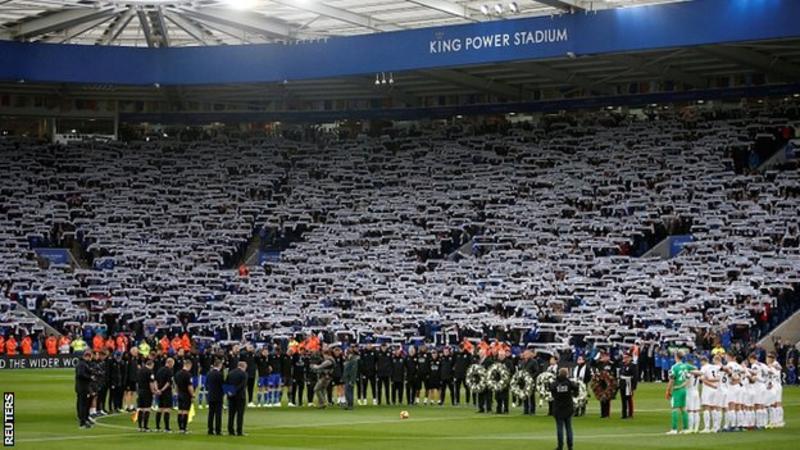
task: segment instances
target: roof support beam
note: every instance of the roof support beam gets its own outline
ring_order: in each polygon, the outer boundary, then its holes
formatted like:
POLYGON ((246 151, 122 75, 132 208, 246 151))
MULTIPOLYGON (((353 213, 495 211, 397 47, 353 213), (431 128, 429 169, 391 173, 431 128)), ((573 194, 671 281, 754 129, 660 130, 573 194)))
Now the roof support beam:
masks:
POLYGON ((156 45, 151 29, 148 16, 144 9, 139 8, 137 11, 138 18, 144 35, 148 46, 148 47, 152 48, 157 46, 156 45))
POLYGON ((297 39, 297 35, 295 27, 288 23, 270 19, 262 15, 255 13, 241 13, 233 11, 214 8, 204 8, 200 10, 181 8, 178 11, 190 17, 204 22, 220 24, 229 27, 238 28, 248 32, 265 36, 269 38, 288 39, 297 39))
POLYGON ((407 1, 424 7, 442 12, 460 18, 478 22, 479 20, 472 17, 468 8, 464 5, 460 5, 448 0, 407 0, 407 1))
POLYGON ((770 77, 789 82, 795 82, 800 79, 800 66, 789 62, 777 57, 742 47, 710 46, 698 47, 697 50, 723 60, 731 61, 741 66, 755 69, 764 73, 770 77))
POLYGON ((40 17, 21 23, 12 29, 12 36, 17 39, 24 39, 52 32, 71 28, 81 24, 114 15, 116 11, 113 7, 99 9, 91 8, 63 9, 57 12, 40 17))
POLYGON ((269 41, 262 35, 249 33, 241 29, 213 22, 202 22, 198 20, 194 20, 198 25, 203 27, 220 33, 237 40, 245 44, 265 43, 269 41))
POLYGON ((317 2, 299 2, 295 0, 272 0, 272 2, 296 9, 308 12, 372 30, 375 31, 397 31, 402 29, 401 27, 388 23, 377 21, 372 17, 359 14, 338 8, 333 7, 317 2))
POLYGON ((211 34, 194 23, 190 20, 179 15, 168 12, 165 15, 167 19, 173 23, 196 40, 200 42, 204 45, 211 45, 211 40, 215 39, 211 34))
POLYGON ((124 30, 131 21, 136 13, 136 9, 130 8, 121 15, 117 17, 116 21, 109 27, 103 36, 98 42, 98 44, 107 45, 113 42, 124 30))
POLYGON ((51 35, 40 40, 41 42, 56 43, 64 43, 68 42, 72 39, 81 35, 87 32, 112 19, 112 16, 108 16, 93 21, 87 22, 65 30, 61 30, 56 34, 51 35))
POLYGON ((696 88, 703 88, 707 87, 707 80, 702 76, 693 74, 671 66, 637 56, 628 54, 610 55, 608 60, 620 62, 631 69, 640 70, 659 77, 665 79, 681 82, 696 88))
POLYGON ((453 69, 441 69, 437 70, 420 71, 421 74, 440 81, 474 89, 511 100, 516 99, 522 99, 526 94, 524 90, 504 83, 494 81, 453 69))
POLYGON ((157 11, 157 21, 161 43, 161 47, 170 47, 170 42, 165 18, 163 8, 159 7, 157 11))

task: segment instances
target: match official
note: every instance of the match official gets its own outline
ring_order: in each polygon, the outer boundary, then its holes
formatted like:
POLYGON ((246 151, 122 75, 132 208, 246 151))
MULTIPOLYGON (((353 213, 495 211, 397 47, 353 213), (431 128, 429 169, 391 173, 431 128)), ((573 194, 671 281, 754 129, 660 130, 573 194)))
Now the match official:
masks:
POLYGON ((194 390, 191 373, 192 363, 190 359, 183 360, 183 368, 175 376, 175 384, 177 389, 178 399, 178 416, 177 418, 179 431, 183 434, 188 434, 188 424, 189 412, 191 408, 194 395, 194 390))
POLYGON ((153 359, 147 359, 145 363, 139 370, 137 376, 137 400, 138 414, 137 416, 138 428, 140 432, 149 432, 149 422, 150 412, 153 402, 153 397, 157 390, 155 376, 153 373, 154 363, 153 359))
POLYGON ((157 393, 159 397, 158 402, 158 410, 156 414, 156 430, 160 431, 162 415, 164 420, 164 432, 171 433, 170 424, 170 414, 173 404, 172 392, 174 359, 170 357, 166 359, 165 365, 157 371, 156 376, 157 393))

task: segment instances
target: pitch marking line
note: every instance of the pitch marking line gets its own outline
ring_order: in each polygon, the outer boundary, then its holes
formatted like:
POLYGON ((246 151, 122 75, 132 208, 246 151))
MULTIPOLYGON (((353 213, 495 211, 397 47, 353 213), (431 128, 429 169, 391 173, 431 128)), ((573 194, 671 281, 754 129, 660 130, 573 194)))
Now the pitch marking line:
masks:
MULTIPOLYGON (((340 426, 400 423, 398 419, 386 419, 382 420, 347 422, 336 422, 308 424, 294 424, 248 427, 248 430, 264 430, 340 426)), ((418 439, 435 440, 468 440, 472 439, 531 440, 551 439, 552 436, 537 435, 523 436, 501 436, 493 435, 483 437, 479 436, 459 437, 453 436, 431 437, 410 436, 393 438, 389 437, 380 437, 384 440, 413 440, 418 439)), ((96 435, 73 435, 61 437, 48 437, 24 439, 16 439, 21 443, 47 442, 63 440, 98 439, 137 435, 142 434, 134 431, 129 431, 125 433, 119 433, 96 435)), ((490 415, 486 416, 476 416, 433 418, 410 420, 404 423, 469 420, 478 419, 511 419, 519 416, 505 416, 490 415)), ((593 439, 661 436, 665 433, 632 433, 616 435, 612 434, 590 435, 579 435, 581 439, 593 439)), ((98 419, 95 425, 106 428, 125 430, 131 430, 130 427, 120 425, 103 423, 98 419)), ((641 409, 636 412, 667 412, 671 409, 641 409)), ((282 434, 281 437, 314 437, 307 434, 282 434)), ((123 414, 113 414, 99 418, 104 419, 121 415, 123 414)), ((800 403, 785 403, 784 406, 796 406, 800 403)), ((375 435, 369 438, 376 439, 375 435)), ((334 438, 338 436, 325 436, 334 438)))

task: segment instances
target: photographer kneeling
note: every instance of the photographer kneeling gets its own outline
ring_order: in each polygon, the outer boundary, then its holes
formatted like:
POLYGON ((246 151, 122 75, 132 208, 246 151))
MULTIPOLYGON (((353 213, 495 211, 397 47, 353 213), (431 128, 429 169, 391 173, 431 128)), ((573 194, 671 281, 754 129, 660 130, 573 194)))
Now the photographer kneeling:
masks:
POLYGON ((573 399, 579 394, 579 389, 577 385, 568 378, 568 369, 562 367, 558 372, 557 378, 552 384, 550 388, 553 400, 552 403, 552 414, 556 421, 558 445, 556 450, 563 450, 563 445, 564 431, 566 428, 567 440, 567 449, 573 450, 573 435, 571 419, 574 413, 574 404, 573 399))

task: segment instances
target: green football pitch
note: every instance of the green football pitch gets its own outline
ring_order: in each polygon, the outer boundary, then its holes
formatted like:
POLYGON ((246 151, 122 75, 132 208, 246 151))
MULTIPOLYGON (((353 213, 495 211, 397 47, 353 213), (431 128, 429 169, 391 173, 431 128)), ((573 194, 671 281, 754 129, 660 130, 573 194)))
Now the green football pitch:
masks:
MULTIPOLYGON (((92 430, 80 430, 76 422, 72 371, 20 371, 0 372, 0 390, 16 394, 15 420, 16 446, 20 448, 45 449, 118 450, 140 448, 199 449, 243 449, 254 448, 289 449, 481 449, 524 449, 555 448, 554 420, 539 413, 536 417, 523 417, 518 407, 506 416, 476 414, 472 407, 376 406, 357 407, 353 412, 337 409, 315 410, 310 408, 248 409, 245 415, 245 437, 206 436, 205 410, 200 410, 190 426, 191 434, 138 434, 128 414, 102 418, 92 430), (409 410, 409 420, 399 420, 400 410, 409 410)), ((664 436, 670 422, 663 384, 643 384, 637 392, 635 420, 620 420, 618 399, 612 406, 612 419, 599 419, 598 402, 591 400, 587 416, 574 419, 576 448, 593 449, 770 449, 796 449, 800 447, 800 389, 786 388, 784 392, 786 427, 781 429, 708 435, 664 436)), ((222 416, 224 430, 227 416, 222 416)), ((172 425, 177 428, 173 414, 172 425)))

